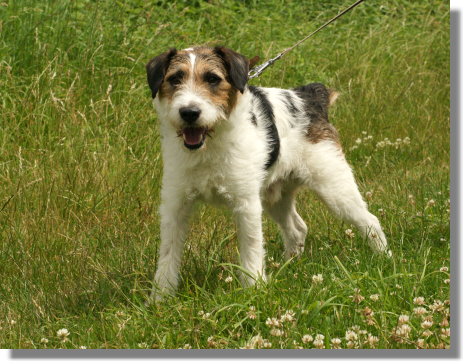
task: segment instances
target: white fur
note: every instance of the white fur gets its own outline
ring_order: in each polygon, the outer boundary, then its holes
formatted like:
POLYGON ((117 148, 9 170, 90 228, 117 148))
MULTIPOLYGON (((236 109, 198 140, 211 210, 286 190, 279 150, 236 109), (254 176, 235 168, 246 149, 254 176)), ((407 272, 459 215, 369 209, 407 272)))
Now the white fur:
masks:
MULTIPOLYGON (((266 130, 261 123, 264 115, 258 115, 258 126, 253 125, 250 120, 253 96, 247 87, 228 118, 209 101, 201 98, 195 91, 195 85, 188 81, 185 89, 180 90, 170 104, 156 97, 154 103, 161 121, 162 147, 164 166, 161 196, 161 243, 152 299, 160 299, 165 293, 173 293, 178 283, 178 276, 184 240, 188 229, 188 219, 194 203, 198 200, 214 204, 227 205, 233 212, 237 223, 240 258, 240 263, 250 274, 243 277, 246 285, 254 284, 260 278, 265 280, 264 261, 265 254, 262 230, 262 210, 266 211, 279 225, 285 241, 285 256, 289 258, 303 251, 307 227, 295 209, 295 195, 299 187, 306 186, 315 191, 336 216, 354 225, 365 235, 374 251, 390 254, 387 248, 386 240, 377 218, 369 213, 356 185, 352 172, 339 146, 332 141, 327 140, 312 144, 306 136, 307 119, 303 112, 294 117, 290 115, 282 99, 282 90, 270 88, 260 88, 271 101, 280 138, 280 157, 269 170, 263 169, 268 157, 269 147, 266 130), (178 113, 178 108, 194 102, 202 111, 200 123, 215 129, 199 150, 187 150, 177 132, 181 122, 178 113)), ((302 100, 295 95, 293 101, 302 111, 302 100)))

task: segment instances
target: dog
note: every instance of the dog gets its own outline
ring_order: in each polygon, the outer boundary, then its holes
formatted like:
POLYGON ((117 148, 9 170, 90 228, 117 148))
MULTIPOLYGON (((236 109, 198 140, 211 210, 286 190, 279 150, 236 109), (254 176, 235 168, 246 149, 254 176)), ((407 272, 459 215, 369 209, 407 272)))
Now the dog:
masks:
POLYGON ((264 265, 265 250, 262 229, 262 211, 267 212, 280 228, 285 244, 284 252, 286 260, 303 253, 308 228, 296 209, 296 194, 301 187, 307 187, 314 191, 335 215, 359 229, 375 252, 391 255, 386 239, 377 217, 370 213, 358 189, 351 169, 344 156, 336 129, 328 120, 328 109, 339 94, 319 83, 313 83, 291 89, 266 88, 247 85, 250 62, 248 58, 226 47, 200 46, 181 50, 171 49, 149 61, 146 67, 148 83, 160 122, 161 148, 164 162, 160 204, 161 232, 158 265, 149 302, 174 294, 177 286, 183 246, 188 229, 188 222, 194 203, 199 200, 210 204, 227 206, 232 210, 238 230, 240 264, 246 272, 241 278, 245 287, 266 280, 264 265))

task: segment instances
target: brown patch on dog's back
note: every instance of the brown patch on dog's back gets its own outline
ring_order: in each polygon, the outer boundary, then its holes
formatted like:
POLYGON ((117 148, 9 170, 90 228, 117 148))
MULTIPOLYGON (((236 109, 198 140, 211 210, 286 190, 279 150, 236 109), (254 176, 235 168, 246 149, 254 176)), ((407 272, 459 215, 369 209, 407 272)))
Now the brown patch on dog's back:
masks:
POLYGON ((337 131, 333 125, 329 123, 311 123, 308 128, 308 132, 307 136, 310 142, 317 143, 323 140, 333 140, 336 144, 340 144, 339 140, 339 136, 337 131))
POLYGON ((328 112, 329 107, 337 98, 339 94, 335 91, 326 88, 323 84, 317 83, 312 83, 307 85, 298 87, 294 89, 297 94, 304 102, 304 109, 309 119, 309 124, 307 130, 307 138, 312 143, 317 143, 323 140, 331 140, 338 144, 339 144, 339 136, 337 131, 333 125, 329 123, 328 112))

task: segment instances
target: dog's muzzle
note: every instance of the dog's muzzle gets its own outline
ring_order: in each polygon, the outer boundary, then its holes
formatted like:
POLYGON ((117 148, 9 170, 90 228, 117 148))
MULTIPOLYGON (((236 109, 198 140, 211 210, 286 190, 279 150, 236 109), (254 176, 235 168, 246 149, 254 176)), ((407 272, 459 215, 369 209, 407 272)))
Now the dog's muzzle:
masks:
POLYGON ((200 148, 204 143, 206 135, 208 130, 206 128, 194 126, 194 125, 199 118, 201 113, 200 107, 192 106, 187 107, 183 107, 179 109, 179 113, 182 119, 185 123, 189 125, 181 130, 180 134, 183 136, 184 144, 187 148, 192 150, 200 148))

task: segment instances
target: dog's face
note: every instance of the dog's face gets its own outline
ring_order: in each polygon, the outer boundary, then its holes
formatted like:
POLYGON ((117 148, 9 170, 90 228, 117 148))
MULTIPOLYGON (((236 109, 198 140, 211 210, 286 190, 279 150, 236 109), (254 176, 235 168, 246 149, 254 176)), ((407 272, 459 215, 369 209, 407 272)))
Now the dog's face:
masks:
POLYGON ((162 123, 169 123, 183 140, 185 147, 192 150, 198 149, 204 145, 207 134, 215 129, 218 123, 226 119, 236 103, 237 98, 244 90, 248 78, 249 60, 245 57, 225 47, 196 47, 179 51, 172 49, 152 59, 146 66, 148 82, 162 123))

